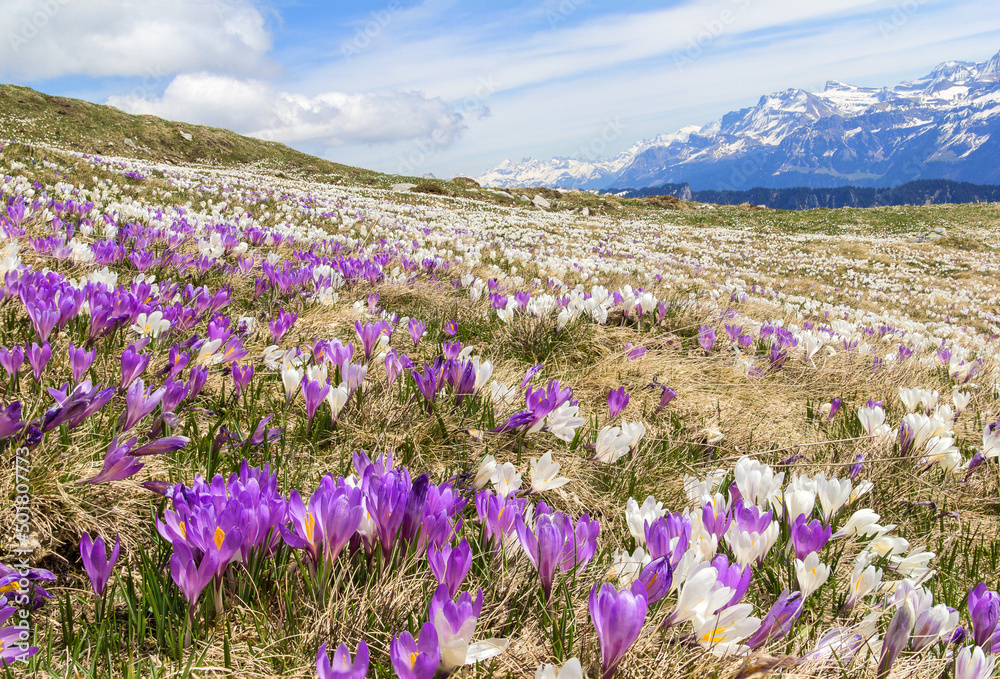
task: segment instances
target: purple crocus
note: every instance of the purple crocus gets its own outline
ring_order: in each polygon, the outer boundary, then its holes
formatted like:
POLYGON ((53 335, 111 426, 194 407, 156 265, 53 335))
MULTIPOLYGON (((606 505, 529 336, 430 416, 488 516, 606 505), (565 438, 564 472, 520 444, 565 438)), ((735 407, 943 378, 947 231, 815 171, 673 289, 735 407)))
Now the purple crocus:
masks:
POLYGON ((538 364, 533 366, 527 370, 521 384, 522 389, 526 387, 526 386, 537 373, 542 369, 544 364, 538 364))
POLYGON ((672 584, 673 569, 669 557, 665 556, 654 559, 643 568, 638 579, 646 588, 648 604, 653 604, 665 597, 670 591, 672 584))
POLYGON ((698 340, 699 344, 706 354, 710 352, 714 345, 716 340, 716 335, 714 330, 711 326, 703 325, 699 327, 698 340))
POLYGON ((68 347, 69 361, 74 382, 79 383, 84 375, 93 363, 97 353, 96 349, 89 352, 82 348, 75 349, 71 341, 68 347))
POLYGON ((630 589, 619 591, 610 583, 604 583, 599 592, 596 584, 592 589, 589 600, 590 617, 596 629, 601 649, 602 657, 603 678, 608 679, 613 676, 631 645, 638 639, 646 618, 648 606, 646 589, 641 582, 634 582, 630 589))
POLYGON ((908 643, 915 624, 916 616, 913 604, 908 598, 899 604, 897 610, 890 621, 889 625, 883 638, 882 650, 877 669, 877 678, 882 679, 888 676, 890 670, 895 661, 908 643))
POLYGON ((254 367, 252 363, 247 363, 244 367, 234 362, 231 369, 236 395, 241 397, 248 386, 254 374, 254 367))
POLYGON ((150 361, 150 356, 136 352, 134 346, 129 346, 122 354, 120 359, 121 369, 121 379, 120 388, 125 389, 144 372, 150 361))
POLYGON ((751 576, 751 569, 749 565, 741 568, 735 561, 732 565, 724 554, 719 554, 712 560, 711 564, 717 571, 717 581, 720 585, 730 588, 734 593, 730 600, 713 613, 717 613, 724 609, 739 603, 749 588, 751 576))
POLYGON ((126 393, 126 411, 120 416, 119 425, 123 432, 127 432, 156 408, 159 404, 165 392, 164 387, 154 390, 150 386, 147 390, 142 379, 138 378, 131 386, 126 393))
POLYGON ((692 531, 692 527, 689 518, 679 513, 668 513, 663 517, 659 517, 651 523, 646 523, 644 531, 646 542, 646 548, 651 558, 667 557, 674 568, 678 565, 688 547, 692 531))
POLYGON ((415 348, 416 348, 426 329, 426 324, 416 319, 410 319, 407 327, 415 348))
POLYGON ((820 520, 816 519, 809 521, 805 515, 799 515, 795 520, 791 529, 791 535, 797 560, 804 560, 808 554, 820 551, 830 540, 832 533, 831 527, 823 524, 820 520))
POLYGON ((395 383, 402 371, 404 366, 402 361, 398 353, 395 349, 390 349, 385 355, 384 364, 387 376, 387 381, 389 386, 395 383))
POLYGON ((48 342, 42 342, 44 343, 40 346, 35 343, 26 351, 28 360, 32 368, 34 378, 36 382, 39 382, 44 371, 51 357, 51 349, 48 342))
POLYGON ((297 320, 297 315, 286 311, 281 308, 275 318, 269 321, 269 328, 272 334, 273 341, 276 345, 297 320))
POLYGON ((149 442, 129 453, 133 457, 140 457, 164 454, 176 451, 184 447, 190 442, 189 438, 182 436, 168 436, 149 442))
POLYGON ((390 333, 390 326, 381 320, 373 324, 369 323, 362 325, 360 321, 356 321, 355 326, 355 332, 362 345, 366 360, 370 360, 371 356, 383 335, 388 336, 390 333))
POLYGON ((17 373, 24 361, 24 351, 21 346, 16 346, 10 350, 5 347, 0 347, 0 364, 7 373, 9 377, 14 377, 17 373))
POLYGON ((117 435, 112 440, 106 453, 102 470, 95 476, 79 483, 96 484, 125 479, 135 475, 144 465, 136 460, 129 452, 138 440, 134 437, 119 446, 117 435))
POLYGON ((177 584, 189 606, 189 616, 193 617, 194 607, 202 592, 214 576, 218 567, 218 553, 214 551, 209 551, 202 556, 200 563, 196 561, 190 547, 181 540, 173 540, 173 553, 170 560, 170 571, 173 581, 177 584))
POLYGON ((749 647, 755 650, 763 646, 770 641, 784 638, 803 610, 801 593, 785 589, 768 611, 756 632, 744 642, 749 647))
POLYGON ((658 414, 671 402, 675 399, 677 395, 675 390, 664 385, 655 382, 649 385, 651 387, 659 387, 661 390, 661 395, 660 402, 654 414, 658 414))
POLYGON ((539 502, 536 511, 537 515, 534 530, 530 529, 521 516, 515 517, 515 526, 520 543, 539 575, 545 599, 549 599, 557 567, 564 572, 579 566, 585 566, 593 556, 596 550, 596 540, 600 525, 585 514, 579 519, 575 531, 571 519, 563 512, 552 512, 544 502, 539 502))
POLYGON ((837 414, 842 404, 842 397, 836 397, 831 400, 830 410, 828 416, 828 420, 833 420, 837 414))
POLYGON ((450 337, 456 337, 458 330, 458 325, 455 319, 451 319, 444 324, 443 330, 446 335, 450 337))
POLYGON ((969 591, 967 606, 973 629, 973 638, 976 644, 984 648, 988 651, 995 645, 1000 645, 1000 596, 998 592, 989 590, 985 583, 980 583, 969 591))
POLYGON ((319 679, 363 679, 367 674, 369 667, 369 650, 364 641, 359 641, 357 652, 352 662, 348 647, 344 644, 340 644, 334 654, 332 662, 327 654, 327 642, 319 648, 316 666, 319 679))
POLYGON ((302 391, 305 402, 307 412, 308 422, 310 426, 317 410, 319 406, 330 392, 330 384, 322 384, 316 380, 310 380, 305 375, 302 379, 302 391))
POLYGON ((439 584, 447 584, 450 597, 455 597, 472 564, 472 555, 471 548, 467 540, 463 539, 455 548, 450 544, 446 544, 439 548, 432 546, 428 547, 427 555, 430 568, 439 584))
POLYGON ((7 406, 6 408, 0 409, 0 441, 16 434, 23 428, 24 424, 21 420, 22 408, 21 402, 15 401, 7 406))
POLYGON ((447 585, 442 584, 436 589, 429 606, 429 618, 437 633, 441 657, 438 669, 448 675, 456 668, 466 663, 470 643, 482 608, 483 596, 481 587, 477 591, 477 596, 474 601, 469 592, 461 592, 454 601, 449 595, 447 585))
POLYGON ((99 536, 93 541, 89 533, 85 533, 81 536, 80 547, 80 552, 85 571, 90 579, 93 590, 98 597, 103 596, 109 579, 119 556, 120 544, 119 538, 116 534, 116 541, 109 560, 103 538, 99 536))
POLYGON ((858 453, 855 458, 855 462, 851 466, 849 472, 849 476, 852 481, 856 480, 861 473, 865 459, 863 453, 858 453))
POLYGON ((423 625, 419 634, 419 639, 415 640, 409 632, 404 632, 393 638, 390 647, 390 659, 396 674, 401 679, 434 679, 441 657, 437 631, 432 623, 428 622, 423 625))
POLYGON ((410 373, 418 389, 428 403, 429 410, 434 402, 438 387, 437 382, 437 375, 439 371, 429 364, 425 364, 424 369, 422 373, 414 369, 410 373))
POLYGON ((610 414, 610 419, 614 419, 617 415, 621 413, 628 404, 630 397, 623 386, 618 389, 609 391, 607 400, 610 414))

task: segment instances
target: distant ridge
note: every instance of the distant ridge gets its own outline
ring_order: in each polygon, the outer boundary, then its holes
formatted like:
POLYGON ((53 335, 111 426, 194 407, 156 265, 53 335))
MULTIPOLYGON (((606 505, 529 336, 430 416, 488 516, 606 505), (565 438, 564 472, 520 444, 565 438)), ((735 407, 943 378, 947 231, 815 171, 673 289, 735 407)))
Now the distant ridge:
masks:
POLYGON ((761 97, 757 105, 728 113, 719 120, 700 127, 691 125, 675 133, 638 141, 615 157, 598 159, 568 158, 508 160, 476 177, 481 184, 494 187, 521 186, 596 189, 621 186, 637 188, 684 182, 700 189, 740 191, 762 186, 777 188, 858 186, 863 187, 897 186, 919 179, 946 179, 983 184, 1000 184, 1000 53, 982 63, 948 61, 939 65, 923 78, 885 88, 862 88, 830 80, 821 93, 790 89, 761 97))
POLYGON ((738 205, 748 203, 777 209, 798 210, 821 208, 864 208, 884 206, 1000 202, 1000 185, 983 185, 947 180, 918 180, 891 188, 851 187, 821 188, 795 187, 778 189, 757 187, 742 191, 726 190, 710 190, 694 191, 685 183, 635 189, 608 189, 601 192, 629 198, 668 195, 691 201, 724 205, 738 205))

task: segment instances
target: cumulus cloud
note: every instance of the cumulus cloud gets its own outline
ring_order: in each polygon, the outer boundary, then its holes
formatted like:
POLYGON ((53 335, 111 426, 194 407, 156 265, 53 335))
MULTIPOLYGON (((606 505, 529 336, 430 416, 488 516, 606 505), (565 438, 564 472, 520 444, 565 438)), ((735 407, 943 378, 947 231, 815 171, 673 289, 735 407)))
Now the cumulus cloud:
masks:
POLYGON ((372 144, 414 139, 430 138, 441 147, 450 145, 465 128, 463 115, 440 98, 429 98, 417 92, 395 92, 386 94, 327 92, 312 97, 278 90, 266 81, 243 79, 206 73, 178 75, 166 88, 161 97, 110 97, 107 103, 130 113, 154 115, 165 118, 229 128, 258 138, 302 146, 337 147, 352 144, 372 144))
POLYGON ((249 0, 0 0, 0 16, 4 17, 6 32, 0 36, 0 72, 10 77, 31 80, 71 75, 135 77, 205 70, 228 73, 248 74, 272 69, 265 56, 272 46, 272 37, 263 13, 249 0))

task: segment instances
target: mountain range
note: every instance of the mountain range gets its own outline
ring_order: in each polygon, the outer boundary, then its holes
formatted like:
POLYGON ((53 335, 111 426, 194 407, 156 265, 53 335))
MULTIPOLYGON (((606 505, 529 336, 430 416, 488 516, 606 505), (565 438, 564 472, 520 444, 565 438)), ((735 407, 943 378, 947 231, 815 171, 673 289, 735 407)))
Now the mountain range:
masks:
POLYGON ((639 141, 612 158, 593 160, 570 158, 507 160, 476 177, 481 184, 494 187, 512 186, 595 189, 615 187, 639 188, 683 182, 698 190, 740 191, 756 187, 892 187, 916 180, 939 179, 1000 185, 1000 53, 982 63, 951 61, 940 64, 923 78, 884 88, 863 88, 830 80, 822 92, 791 89, 761 97, 756 106, 733 111, 704 126, 687 126, 677 132, 639 141))

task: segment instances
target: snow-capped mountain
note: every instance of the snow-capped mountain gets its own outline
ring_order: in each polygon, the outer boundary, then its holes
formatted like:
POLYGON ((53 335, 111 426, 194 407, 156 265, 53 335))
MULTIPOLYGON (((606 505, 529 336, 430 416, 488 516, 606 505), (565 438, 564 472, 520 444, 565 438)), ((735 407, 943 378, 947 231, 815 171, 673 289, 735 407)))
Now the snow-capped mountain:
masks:
POLYGON ((756 186, 774 187, 891 186, 918 179, 948 179, 1000 185, 1000 53, 985 63, 945 61, 922 79, 887 88, 861 88, 831 80, 821 93, 794 89, 763 96, 756 106, 728 113, 713 123, 638 142, 613 158, 591 160, 574 158, 509 160, 475 178, 488 186, 540 186, 585 188, 640 187, 686 182, 696 189, 745 189, 756 186))

